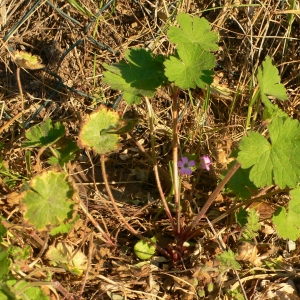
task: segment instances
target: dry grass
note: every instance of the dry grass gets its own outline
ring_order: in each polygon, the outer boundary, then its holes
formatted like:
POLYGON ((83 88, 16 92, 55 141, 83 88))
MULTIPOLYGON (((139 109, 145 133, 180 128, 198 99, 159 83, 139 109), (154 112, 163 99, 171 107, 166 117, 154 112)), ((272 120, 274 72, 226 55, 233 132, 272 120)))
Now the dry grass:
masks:
MULTIPOLYGON (((0 141, 3 145, 3 162, 18 178, 15 186, 9 188, 0 180, 1 214, 22 229, 17 231, 19 236, 13 243, 20 246, 33 245, 30 263, 38 256, 41 246, 36 245, 23 226, 22 218, 18 211, 17 194, 22 184, 21 180, 49 168, 46 155, 39 157, 37 150, 31 153, 32 174, 28 169, 25 158, 26 150, 20 147, 24 139, 21 119, 29 120, 42 105, 43 109, 26 124, 30 127, 48 118, 62 122, 67 130, 67 136, 76 141, 82 119, 102 103, 115 108, 123 115, 139 116, 141 120, 130 136, 124 136, 120 152, 107 157, 107 176, 121 212, 136 231, 146 236, 158 234, 161 247, 168 248, 168 244, 173 243, 171 227, 163 213, 155 224, 151 221, 161 205, 152 169, 147 110, 145 104, 128 108, 123 101, 116 105, 120 92, 112 90, 102 82, 103 62, 110 64, 122 60, 125 50, 134 47, 150 47, 157 54, 168 54, 173 50, 166 37, 166 28, 175 21, 174 5, 178 4, 178 11, 185 11, 192 15, 205 17, 219 34, 219 50, 216 54, 215 85, 226 92, 211 92, 207 121, 203 123, 203 107, 205 92, 198 89, 192 91, 193 105, 186 106, 191 96, 185 92, 180 93, 180 111, 184 111, 179 127, 181 153, 209 154, 214 160, 214 169, 209 173, 195 174, 192 180, 183 181, 184 216, 191 220, 216 186, 218 175, 228 164, 228 156, 244 134, 248 108, 256 83, 251 82, 252 76, 266 56, 270 55, 278 68, 290 98, 281 106, 291 116, 298 119, 299 103, 299 19, 296 14, 293 23, 289 22, 289 14, 283 11, 291 8, 286 3, 270 0, 251 3, 240 1, 184 1, 180 3, 169 1, 124 0, 112 1, 94 23, 85 31, 92 18, 80 13, 66 1, 23 1, 2 1, 0 5, 1 47, 0 54, 0 94, 1 98, 0 141), (20 77, 24 95, 24 110, 22 110, 13 55, 15 50, 24 50, 40 56, 47 70, 27 71, 23 69, 20 77), (37 3, 30 15, 25 14, 37 3)), ((249 299, 263 299, 269 290, 261 285, 263 279, 269 280, 275 286, 290 277, 297 286, 300 280, 285 268, 298 269, 298 249, 291 253, 286 253, 284 241, 275 236, 260 232, 258 243, 268 245, 258 253, 270 260, 281 259, 284 270, 269 272, 242 258, 243 269, 237 273, 222 273, 215 257, 222 252, 222 244, 235 250, 240 230, 235 226, 233 205, 228 197, 221 197, 207 214, 214 227, 210 228, 204 221, 194 241, 196 246, 177 267, 159 255, 153 265, 135 266, 138 262, 132 251, 138 239, 127 232, 114 211, 104 186, 98 157, 82 150, 69 170, 77 184, 83 201, 91 214, 116 241, 117 249, 112 249, 102 242, 83 212, 80 220, 68 235, 48 239, 46 247, 63 240, 78 247, 88 258, 88 269, 82 277, 76 277, 67 273, 53 272, 53 281, 57 281, 72 294, 65 294, 66 299, 109 299, 110 293, 122 295, 119 299, 198 299, 197 292, 213 281, 215 288, 205 299, 227 299, 226 290, 239 287, 238 275, 249 299)), ((167 89, 160 90, 151 102, 155 116, 156 148, 163 188, 166 194, 170 186, 168 163, 172 158, 172 123, 171 100, 167 89)), ((270 212, 275 203, 286 203, 286 197, 276 195, 264 199, 266 212, 270 212)), ((103 6, 103 1, 81 1, 92 14, 97 14, 103 6)), ((47 259, 41 254, 39 262, 43 269, 49 267, 47 259)), ((260 125, 262 111, 259 109, 256 127, 260 125)), ((269 221, 264 221, 262 226, 267 226, 269 221)))

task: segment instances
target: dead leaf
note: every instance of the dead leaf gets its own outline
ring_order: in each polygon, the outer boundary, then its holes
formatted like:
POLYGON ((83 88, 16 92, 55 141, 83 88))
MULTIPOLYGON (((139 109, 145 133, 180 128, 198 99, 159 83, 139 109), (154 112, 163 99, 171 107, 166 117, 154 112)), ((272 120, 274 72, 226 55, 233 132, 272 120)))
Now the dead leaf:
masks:
POLYGON ((261 266, 262 264, 261 259, 259 259, 258 254, 258 250, 255 244, 251 242, 247 242, 246 241, 239 243, 239 245, 238 246, 236 260, 249 262, 255 266, 261 266))

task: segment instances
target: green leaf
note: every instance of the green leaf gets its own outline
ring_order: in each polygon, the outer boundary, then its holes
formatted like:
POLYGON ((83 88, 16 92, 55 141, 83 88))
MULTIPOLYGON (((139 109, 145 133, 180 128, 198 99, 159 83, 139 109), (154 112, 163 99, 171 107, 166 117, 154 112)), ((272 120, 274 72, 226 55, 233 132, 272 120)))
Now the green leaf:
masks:
POLYGON ((120 137, 118 134, 108 133, 106 131, 112 131, 117 130, 125 126, 123 120, 120 120, 118 112, 108 110, 105 108, 100 107, 98 111, 96 111, 89 116, 85 121, 81 129, 79 136, 78 144, 82 147, 86 147, 93 150, 99 154, 106 154, 118 150, 120 146, 119 141, 120 137))
POLYGON ((129 62, 122 61, 111 66, 104 64, 102 65, 108 70, 103 73, 104 77, 103 82, 107 83, 114 89, 124 91, 123 96, 125 100, 129 105, 134 104, 139 104, 141 101, 141 97, 145 96, 149 97, 153 97, 157 88, 163 84, 166 80, 164 73, 164 69, 162 56, 154 57, 151 52, 141 48, 141 49, 134 48, 125 51, 125 57, 129 62))
POLYGON ((226 292, 229 297, 230 300, 245 300, 245 299, 242 293, 238 290, 234 290, 232 291, 230 290, 226 292))
MULTIPOLYGON (((134 252, 139 259, 145 260, 150 259, 154 254, 156 250, 156 247, 150 244, 143 240, 141 240, 137 242, 134 247, 134 252)), ((156 238, 155 236, 151 238, 151 241, 155 243, 156 243, 156 238)))
POLYGON ((272 107, 266 107, 263 112, 263 119, 267 121, 268 122, 270 122, 277 117, 279 117, 283 119, 287 119, 288 117, 288 115, 277 106, 279 105, 275 105, 272 107))
POLYGON ((4 238, 7 232, 7 230, 5 226, 1 224, 1 222, 3 218, 2 219, 0 215, 0 242, 4 241, 3 240, 3 236, 4 238))
POLYGON ((50 264, 57 266, 63 267, 65 269, 78 276, 82 275, 83 271, 86 270, 87 264, 87 258, 83 252, 76 250, 74 250, 72 246, 65 243, 58 243, 56 247, 52 246, 49 247, 49 249, 46 254, 46 258, 50 260, 50 264))
POLYGON ((18 299, 26 300, 30 299, 31 300, 48 300, 51 299, 47 296, 45 294, 41 289, 42 288, 31 286, 33 285, 29 282, 24 281, 26 280, 22 280, 18 282, 13 286, 13 289, 16 295, 18 295, 18 299))
POLYGON ((0 300, 15 300, 17 299, 15 293, 13 292, 11 287, 5 282, 0 282, 0 300))
POLYGON ((261 98, 263 102, 266 106, 268 108, 272 107, 273 105, 270 101, 267 96, 272 96, 277 98, 282 101, 287 100, 288 98, 284 85, 280 83, 280 78, 279 73, 276 67, 272 65, 272 61, 271 57, 267 56, 265 61, 262 63, 262 67, 259 67, 257 77, 260 88, 261 98))
POLYGON ((10 256, 12 256, 15 262, 16 261, 22 260, 24 261, 30 257, 30 251, 31 247, 28 245, 23 248, 16 246, 11 247, 9 248, 9 252, 10 256))
POLYGON ((291 191, 290 194, 292 198, 289 202, 288 207, 288 213, 284 207, 278 207, 273 215, 272 220, 274 222, 278 234, 281 238, 288 239, 295 241, 300 237, 300 230, 299 232, 300 224, 299 222, 300 218, 300 186, 291 191))
POLYGON ((217 254, 217 259, 220 261, 221 265, 224 269, 233 268, 231 269, 239 270, 241 267, 239 263, 235 260, 235 253, 231 250, 227 250, 229 251, 224 251, 222 254, 218 255, 217 254))
POLYGON ((251 208, 253 209, 250 209, 249 214, 247 220, 247 229, 252 230, 250 231, 257 232, 260 228, 261 226, 259 222, 259 217, 255 209, 251 208))
POLYGON ((80 218, 79 214, 78 216, 77 214, 76 216, 72 222, 67 223, 63 223, 57 227, 53 228, 50 232, 50 235, 54 236, 55 235, 59 234, 63 234, 67 233, 72 229, 74 225, 80 218))
POLYGON ((79 3, 75 0, 67 0, 72 6, 84 15, 88 16, 89 17, 93 17, 94 15, 85 7, 84 7, 79 3))
POLYGON ((73 215, 77 212, 75 208, 76 202, 72 199, 76 197, 75 188, 68 179, 68 175, 62 172, 46 171, 32 179, 30 183, 30 189, 24 192, 23 191, 23 196, 21 201, 25 220, 34 226, 38 230, 43 230, 50 229, 64 222, 72 221, 73 215))
POLYGON ((260 228, 261 226, 259 222, 259 217, 256 211, 253 208, 249 210, 249 213, 247 218, 247 222, 245 230, 243 234, 243 237, 247 240, 252 240, 252 238, 258 235, 257 232, 260 228))
POLYGON ((22 145, 23 149, 25 147, 42 147, 49 146, 53 144, 61 138, 65 133, 65 129, 64 125, 59 122, 56 123, 54 127, 53 127, 51 119, 46 119, 43 123, 34 126, 27 131, 26 134, 28 141, 25 141, 22 145))
POLYGON ((75 159, 76 155, 76 153, 79 149, 76 142, 75 142, 71 140, 67 139, 65 140, 64 140, 61 147, 59 148, 53 149, 53 150, 56 154, 57 157, 50 157, 48 161, 51 165, 58 164, 62 167, 67 163, 75 159))
POLYGON ((185 46, 189 43, 196 43, 200 45, 204 50, 211 51, 209 50, 218 51, 218 45, 216 44, 218 41, 218 35, 211 31, 211 27, 208 21, 204 18, 194 17, 193 19, 189 14, 183 13, 179 13, 177 19, 181 29, 173 26, 169 29, 167 34, 171 42, 174 43, 181 44, 185 46))
POLYGON ((283 189, 287 186, 290 187, 294 187, 298 184, 300 175, 300 132, 299 123, 297 120, 287 119, 283 119, 277 116, 268 126, 270 137, 270 142, 260 134, 256 132, 249 132, 247 136, 243 137, 240 143, 240 151, 237 159, 241 164, 243 169, 252 167, 250 173, 250 180, 258 187, 271 186, 273 182, 283 189))
POLYGON ((206 85, 210 85, 213 81, 212 75, 215 74, 211 70, 214 66, 215 59, 214 55, 206 51, 198 44, 189 44, 187 45, 179 45, 177 49, 178 53, 180 59, 174 56, 170 56, 168 60, 166 60, 164 64, 166 69, 165 73, 169 81, 174 82, 179 87, 183 89, 195 88, 197 86, 204 89, 206 85))
POLYGON ((244 227, 247 223, 247 219, 249 214, 248 213, 245 209, 241 208, 235 213, 236 221, 236 222, 240 224, 241 227, 244 227))
POLYGON ((8 257, 9 255, 8 251, 5 251, 1 246, 0 251, 0 267, 1 265, 0 272, 0 281, 4 279, 8 274, 10 270, 11 265, 11 261, 8 257))
MULTIPOLYGON (((239 168, 230 179, 229 181, 226 185, 226 187, 238 197, 242 199, 246 199, 253 195, 257 190, 257 188, 249 178, 251 168, 243 169, 244 168, 239 168)), ((232 161, 228 166, 228 171, 236 162, 236 161, 232 161)))

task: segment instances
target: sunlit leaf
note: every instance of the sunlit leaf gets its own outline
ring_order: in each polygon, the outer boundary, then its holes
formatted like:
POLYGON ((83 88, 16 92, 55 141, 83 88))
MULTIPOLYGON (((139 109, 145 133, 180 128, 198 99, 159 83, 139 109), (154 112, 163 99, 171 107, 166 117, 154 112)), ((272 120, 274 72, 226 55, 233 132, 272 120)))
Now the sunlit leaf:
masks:
POLYGON ((160 56, 155 57, 151 52, 141 48, 142 49, 133 48, 125 51, 125 57, 128 62, 124 61, 125 60, 111 66, 103 64, 107 71, 104 72, 103 82, 107 83, 114 89, 123 91, 123 96, 128 104, 140 104, 142 96, 152 97, 159 86, 161 86, 166 79, 164 73, 163 58, 160 56))
POLYGON ((114 111, 111 111, 106 108, 101 108, 97 111, 96 111, 87 117, 80 131, 78 143, 80 147, 85 147, 94 151, 99 154, 104 154, 108 153, 118 150, 120 145, 119 142, 120 137, 119 134, 114 134, 113 131, 117 130, 124 127, 124 122, 120 118, 118 113, 114 111))
MULTIPOLYGON (((147 242, 143 240, 141 240, 137 242, 134 247, 134 252, 139 259, 145 260, 150 259, 154 254, 156 250, 156 247, 147 242)), ((151 238, 152 243, 156 243, 156 238, 155 236, 151 238)))
POLYGON ((74 201, 76 189, 68 179, 68 175, 62 172, 46 171, 33 178, 30 182, 30 188, 23 193, 21 202, 25 220, 32 225, 38 230, 43 230, 50 229, 59 225, 64 222, 72 221, 76 212, 76 201, 74 201))
POLYGON ((180 44, 177 49, 179 58, 175 56, 171 56, 166 60, 164 64, 166 68, 165 73, 167 77, 170 82, 174 82, 177 86, 183 89, 195 88, 197 86, 201 88, 205 88, 213 82, 213 71, 211 70, 214 66, 215 59, 214 55, 209 52, 204 50, 199 44, 189 44, 185 46, 180 44))
POLYGON ((288 211, 283 207, 278 207, 273 215, 272 219, 276 227, 277 232, 279 236, 285 239, 289 239, 295 242, 300 236, 300 222, 299 224, 300 216, 300 187, 298 187, 291 191, 290 194, 292 198, 289 202, 288 207, 288 211))
POLYGON ((239 145, 240 151, 237 159, 241 164, 243 169, 252 167, 250 173, 250 180, 258 187, 263 187, 272 185, 273 183, 277 184, 280 188, 284 188, 287 186, 293 188, 298 184, 300 176, 300 130, 299 121, 297 120, 276 117, 268 126, 270 138, 268 139, 256 132, 249 132, 247 136, 243 137, 239 145))
POLYGON ((34 126, 29 129, 26 133, 26 137, 28 140, 23 143, 21 147, 43 147, 51 145, 58 141, 65 133, 65 129, 64 125, 59 122, 57 122, 53 127, 51 119, 46 119, 45 121, 40 124, 34 126))
POLYGON ((203 50, 210 51, 210 50, 217 51, 219 46, 216 44, 218 41, 218 35, 212 31, 211 32, 211 27, 208 21, 204 18, 200 18, 197 16, 193 17, 188 14, 184 13, 178 13, 177 20, 180 26, 180 28, 174 26, 170 27, 167 34, 169 38, 172 43, 181 44, 188 47, 188 43, 195 43, 200 45, 203 50))

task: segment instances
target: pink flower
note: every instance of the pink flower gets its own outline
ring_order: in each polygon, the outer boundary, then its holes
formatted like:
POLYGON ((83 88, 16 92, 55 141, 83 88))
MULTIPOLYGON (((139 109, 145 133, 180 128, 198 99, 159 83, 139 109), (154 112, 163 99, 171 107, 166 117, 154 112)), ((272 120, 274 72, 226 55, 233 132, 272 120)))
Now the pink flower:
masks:
POLYGON ((203 155, 201 159, 202 161, 202 169, 206 169, 208 172, 210 169, 211 161, 209 157, 204 155, 204 157, 203 155))
POLYGON ((189 161, 187 157, 182 157, 181 161, 177 161, 179 162, 177 164, 180 169, 179 168, 179 173, 182 175, 191 175, 192 173, 191 167, 194 167, 195 165, 195 161, 193 160, 189 161))

